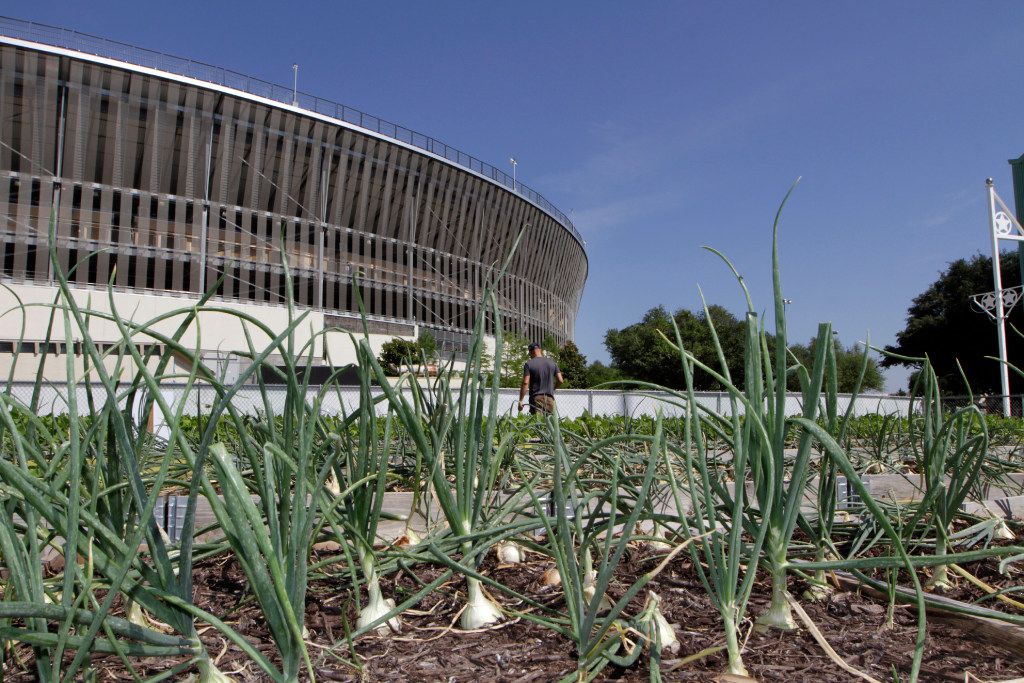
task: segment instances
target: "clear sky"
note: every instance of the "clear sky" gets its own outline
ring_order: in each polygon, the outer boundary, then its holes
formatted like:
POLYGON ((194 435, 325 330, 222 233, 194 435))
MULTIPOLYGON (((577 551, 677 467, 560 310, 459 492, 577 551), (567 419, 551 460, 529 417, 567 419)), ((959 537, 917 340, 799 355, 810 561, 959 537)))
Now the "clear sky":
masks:
MULTIPOLYGON (((747 278, 759 307, 770 308, 770 226, 777 204, 796 177, 803 177, 782 222, 783 281, 793 341, 808 341, 820 320, 831 320, 846 345, 869 337, 878 346, 893 342, 912 298, 927 287, 950 260, 988 250, 984 178, 991 176, 1008 204, 1013 196, 1007 159, 1024 154, 1024 55, 1019 38, 1024 22, 1024 2, 831 2, 363 2, 13 2, 0 13, 75 29, 207 62, 289 85, 297 61, 300 89, 353 106, 433 136, 500 167, 513 155, 518 161, 518 177, 572 216, 587 241, 591 269, 577 323, 577 342, 588 358, 608 360, 602 339, 607 328, 631 325, 651 306, 697 308, 699 284, 709 301, 742 312, 742 295, 724 266, 700 247, 709 244, 727 253, 747 278)), ((995 334, 991 323, 979 314, 978 334, 995 334)), ((903 385, 905 372, 889 375, 890 390, 903 385)))

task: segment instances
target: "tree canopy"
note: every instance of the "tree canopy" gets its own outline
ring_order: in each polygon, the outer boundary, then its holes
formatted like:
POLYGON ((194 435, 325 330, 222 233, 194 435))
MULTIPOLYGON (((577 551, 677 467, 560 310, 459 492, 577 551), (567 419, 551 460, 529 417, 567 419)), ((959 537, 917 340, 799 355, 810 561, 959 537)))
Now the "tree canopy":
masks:
POLYGON ((399 373, 403 367, 417 363, 420 358, 420 347, 416 342, 396 337, 386 342, 382 346, 379 361, 382 366, 388 373, 399 373))
MULTIPOLYGON (((863 350, 855 345, 848 348, 844 347, 838 340, 833 340, 836 364, 837 388, 840 393, 851 393, 857 385, 863 360, 863 350)), ((884 379, 874 358, 869 354, 863 380, 859 388, 860 391, 884 389, 884 379)), ((809 370, 812 367, 817 346, 815 337, 807 344, 798 344, 790 346, 790 350, 794 357, 809 370)), ((799 380, 794 374, 788 378, 788 390, 799 391, 799 380)))
POLYGON ((565 381, 564 388, 587 388, 587 360, 573 341, 569 340, 554 353, 554 358, 559 367, 565 381))
POLYGON ((507 330, 503 335, 503 345, 501 357, 501 387, 519 387, 522 383, 524 365, 529 358, 528 348, 530 341, 520 334, 507 330))
MULTIPOLYGON (((661 338, 660 331, 673 341, 672 319, 678 325, 683 344, 699 361, 720 372, 720 363, 707 318, 713 322, 732 382, 742 388, 745 379, 744 356, 746 321, 739 319, 722 306, 712 305, 706 310, 695 313, 685 309, 678 310, 670 316, 664 307, 657 307, 648 311, 639 322, 621 330, 611 329, 606 334, 605 343, 612 360, 611 368, 599 368, 619 375, 608 379, 634 379, 679 389, 684 387, 684 378, 678 354, 661 338)), ((859 376, 862 353, 854 347, 846 349, 836 340, 835 348, 839 392, 852 392, 859 376)), ((869 358, 861 390, 882 389, 884 383, 875 358, 869 358)), ((790 347, 794 357, 808 368, 812 365, 815 339, 805 344, 797 344, 790 347)), ((694 389, 713 391, 722 389, 719 382, 707 372, 697 369, 694 375, 694 389)), ((798 381, 795 376, 791 380, 791 390, 799 390, 798 381)), ((769 352, 774 345, 774 337, 768 336, 769 352)))
MULTIPOLYGON (((908 310, 905 329, 897 334, 897 342, 884 348, 888 352, 915 358, 928 356, 938 377, 943 392, 963 395, 967 390, 957 365, 958 360, 972 391, 999 394, 1001 390, 998 367, 998 344, 993 321, 984 313, 972 308, 970 295, 993 291, 992 258, 981 254, 951 262, 934 283, 914 299, 908 310)), ((1024 331, 1024 320, 1019 306, 1008 317, 1007 350, 1009 363, 1024 368, 1024 337, 1009 327, 1024 331)), ((1001 258, 1003 288, 1020 285, 1019 261, 1017 253, 1004 253, 1001 258)), ((882 367, 901 365, 919 369, 922 362, 888 356, 882 359, 882 367)), ((1011 372, 1011 390, 1020 390, 1020 382, 1014 387, 1014 378, 1011 372)))
MULTIPOLYGON (((639 322, 621 330, 611 329, 606 333, 605 344, 612 359, 612 366, 628 378, 659 384, 672 388, 684 388, 684 377, 679 356, 662 338, 659 331, 674 340, 672 320, 676 321, 685 348, 699 360, 716 369, 720 366, 705 312, 696 313, 680 308, 670 317, 665 308, 659 306, 648 311, 639 322)), ((743 353, 746 322, 738 319, 724 307, 713 305, 708 307, 708 313, 715 326, 733 383, 742 386, 744 377, 743 353)), ((697 370, 694 377, 695 390, 716 390, 721 388, 718 382, 705 371, 697 370)))

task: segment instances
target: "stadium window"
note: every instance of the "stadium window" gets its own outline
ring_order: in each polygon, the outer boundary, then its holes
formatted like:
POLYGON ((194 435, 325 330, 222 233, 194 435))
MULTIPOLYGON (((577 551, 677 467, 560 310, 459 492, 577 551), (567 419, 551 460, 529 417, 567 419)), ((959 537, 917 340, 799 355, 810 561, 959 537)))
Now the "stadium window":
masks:
POLYGON ((31 191, 30 200, 31 206, 36 207, 40 206, 41 181, 37 179, 33 179, 31 185, 31 191))
POLYGON ((194 206, 192 202, 186 202, 185 209, 185 224, 191 225, 193 221, 194 215, 194 206))
POLYGON ((168 214, 167 218, 168 222, 174 222, 176 219, 176 200, 168 200, 168 214))
POLYGON ((72 209, 81 209, 81 200, 82 190, 81 186, 76 184, 73 188, 72 197, 72 209))
POLYGON ((9 354, 13 353, 14 347, 13 342, 7 341, 0 341, 0 353, 4 353, 9 354))
POLYGON ((93 190, 92 211, 100 211, 101 207, 101 198, 102 194, 100 189, 97 188, 93 190))
POLYGON ((121 193, 118 191, 114 191, 112 195, 112 210, 111 231, 111 240, 115 243, 119 241, 119 226, 121 221, 121 217, 120 213, 121 209, 121 193))
POLYGON ((17 178, 11 178, 9 182, 9 203, 13 205, 18 203, 20 191, 20 180, 17 178))
POLYGON ((37 249, 36 245, 26 245, 26 277, 29 281, 35 279, 36 261, 36 255, 37 249))
POLYGON ((137 257, 133 255, 128 257, 128 286, 133 287, 135 286, 137 271, 137 257))
POLYGON ((145 288, 152 290, 156 288, 155 277, 155 259, 146 258, 144 259, 145 275, 145 288))
POLYGON ((156 219, 158 215, 158 198, 154 196, 150 200, 150 219, 156 219))
POLYGON ((19 353, 27 353, 36 354, 36 346, 34 342, 30 342, 22 341, 19 345, 19 353))
POLYGON ((8 275, 14 275, 14 243, 8 242, 3 245, 3 274, 8 275))

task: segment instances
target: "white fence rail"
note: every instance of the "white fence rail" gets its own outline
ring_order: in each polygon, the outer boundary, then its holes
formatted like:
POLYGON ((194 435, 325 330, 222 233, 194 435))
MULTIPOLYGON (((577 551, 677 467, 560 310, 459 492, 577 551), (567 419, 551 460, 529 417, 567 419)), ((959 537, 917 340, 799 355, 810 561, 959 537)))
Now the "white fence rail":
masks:
MULTIPOLYGON (((668 394, 656 392, 572 389, 557 392, 557 410, 562 417, 577 418, 585 413, 604 416, 654 416, 659 409, 666 416, 679 416, 684 411, 677 399, 668 394)), ((853 400, 853 414, 906 414, 911 406, 909 397, 876 394, 858 396, 840 395, 838 408, 843 413, 853 400)), ((184 384, 163 384, 162 390, 166 399, 176 408, 184 401, 183 414, 193 416, 207 414, 216 397, 214 389, 208 385, 197 384, 186 394, 184 384)), ((233 398, 233 404, 241 413, 252 414, 265 412, 265 399, 275 413, 283 409, 286 390, 284 386, 267 386, 265 398, 258 386, 244 386, 233 398)), ((324 396, 320 410, 321 414, 336 415, 353 410, 359 399, 358 387, 332 387, 324 396)), ((67 387, 60 385, 43 385, 41 389, 36 412, 43 415, 68 413, 67 387)), ((729 396, 723 392, 697 392, 697 399, 700 404, 721 414, 730 413, 729 396)), ((518 389, 500 389, 498 401, 499 411, 504 414, 517 414, 518 389)), ((33 383, 13 383, 10 395, 27 406, 31 400, 34 388, 33 383)), ((796 414, 802 411, 802 397, 797 394, 788 394, 786 401, 786 414, 796 414)), ((79 414, 88 412, 87 388, 79 384, 76 388, 76 400, 79 414)), ((101 406, 106 399, 102 386, 93 385, 93 400, 101 406)), ((321 387, 311 387, 307 400, 312 401, 321 387)), ((117 398, 124 408, 126 386, 117 398)), ((387 408, 382 401, 377 409, 382 413, 387 408)))

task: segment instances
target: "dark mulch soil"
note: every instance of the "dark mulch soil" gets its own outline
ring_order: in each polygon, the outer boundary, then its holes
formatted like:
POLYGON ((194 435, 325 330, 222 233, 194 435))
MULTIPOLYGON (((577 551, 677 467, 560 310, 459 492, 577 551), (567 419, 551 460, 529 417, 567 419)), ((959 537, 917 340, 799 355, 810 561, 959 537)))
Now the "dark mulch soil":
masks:
MULTIPOLYGON (((454 579, 403 616, 403 634, 388 637, 364 636, 355 645, 357 657, 350 656, 344 644, 347 625, 355 622, 355 609, 344 576, 334 580, 317 581, 310 585, 306 622, 313 645, 310 649, 319 681, 554 681, 575 669, 575 650, 567 639, 521 618, 484 632, 464 633, 452 627, 463 602, 463 581, 454 579), (328 653, 326 646, 340 642, 337 656, 328 653)), ((876 601, 850 592, 838 592, 822 603, 803 602, 805 609, 835 650, 851 665, 883 681, 891 681, 894 668, 905 677, 909 669, 916 632, 916 611, 906 607, 897 608, 895 629, 882 630, 886 606, 876 601)), ((722 651, 683 665, 682 658, 724 644, 720 623, 687 557, 680 556, 648 586, 662 597, 662 610, 682 641, 682 649, 661 664, 665 681, 708 681, 724 669, 725 657, 722 651)), ((757 680, 793 683, 856 680, 832 662, 805 629, 792 633, 755 633, 747 622, 743 627, 745 665, 757 680)), ((1024 653, 1013 654, 1000 647, 974 640, 937 619, 930 619, 921 681, 964 681, 966 671, 987 682, 1024 676, 1024 653)), ((222 617, 274 660, 276 652, 258 608, 247 593, 245 577, 234 562, 226 557, 202 562, 195 570, 196 604, 222 617)), ((541 558, 518 566, 498 566, 489 558, 482 569, 501 583, 560 610, 560 589, 541 586, 539 578, 553 564, 541 558)), ((263 681, 258 669, 211 628, 200 634, 221 670, 240 681, 263 681)), ((628 554, 609 592, 614 599, 661 559, 652 551, 638 547, 628 554)), ((644 655, 632 670, 606 669, 601 680, 649 681, 648 658, 644 655)), ((119 661, 111 657, 96 656, 92 661, 100 680, 130 680, 119 661)), ((384 595, 399 597, 417 589, 415 580, 402 572, 385 580, 384 595)), ((748 613, 754 616, 767 605, 768 583, 758 583, 748 613)), ((988 564, 972 566, 975 573, 990 582, 1005 581, 988 564)), ((979 593, 961 580, 951 598, 977 599, 979 593)), ((156 673, 172 663, 139 660, 140 673, 156 673)), ((420 581, 435 579, 442 570, 422 566, 414 568, 420 581)), ((9 672, 0 680, 33 681, 28 671, 9 672)), ((643 594, 626 610, 632 614, 641 608, 643 594)), ((495 595, 506 606, 516 607, 507 596, 495 595)), ((17 647, 24 660, 30 660, 30 650, 17 647)), ((794 593, 805 588, 794 581, 794 593)))

